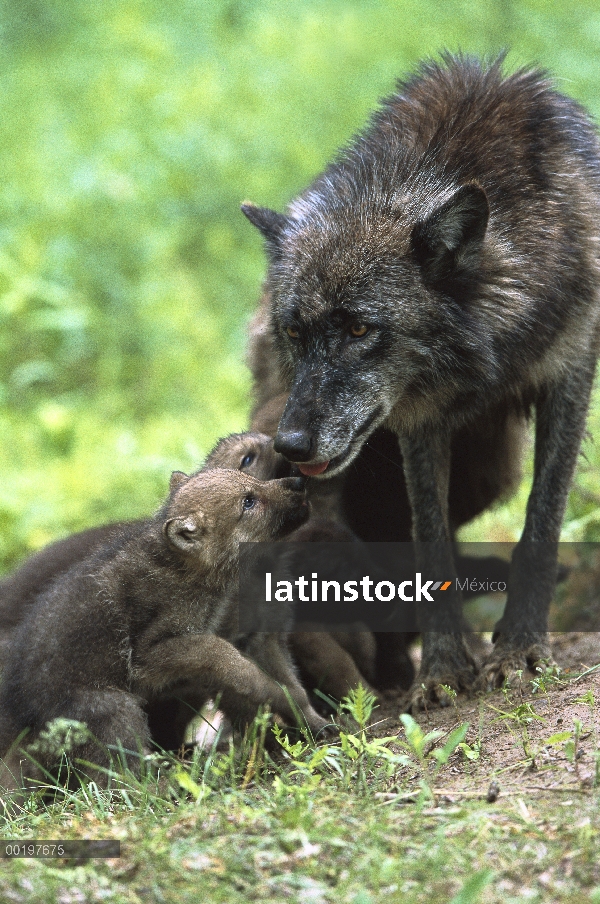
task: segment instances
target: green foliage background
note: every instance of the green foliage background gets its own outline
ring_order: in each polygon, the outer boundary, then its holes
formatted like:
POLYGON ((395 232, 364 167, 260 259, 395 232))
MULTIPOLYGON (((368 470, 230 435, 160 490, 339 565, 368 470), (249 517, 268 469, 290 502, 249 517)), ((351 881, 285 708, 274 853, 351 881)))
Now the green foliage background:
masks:
MULTIPOLYGON (((281 208, 320 170, 335 149, 362 125, 369 111, 411 65, 444 47, 488 55, 510 46, 507 68, 535 61, 553 70, 560 86, 599 115, 600 4, 591 0, 558 3, 539 0, 305 0, 301 3, 273 0, 105 0, 99 5, 80 0, 1 0, 0 5, 0 447, 0 567, 8 569, 27 553, 52 539, 91 524, 150 512, 164 495, 170 470, 196 467, 219 435, 246 426, 249 379, 243 363, 245 327, 257 298, 264 265, 259 237, 238 211, 243 199, 281 208)), ((571 501, 567 529, 578 538, 596 536, 600 502, 594 450, 590 446, 571 501)), ((476 528, 514 534, 520 519, 519 501, 476 528)), ((599 425, 595 405, 591 431, 599 425)))

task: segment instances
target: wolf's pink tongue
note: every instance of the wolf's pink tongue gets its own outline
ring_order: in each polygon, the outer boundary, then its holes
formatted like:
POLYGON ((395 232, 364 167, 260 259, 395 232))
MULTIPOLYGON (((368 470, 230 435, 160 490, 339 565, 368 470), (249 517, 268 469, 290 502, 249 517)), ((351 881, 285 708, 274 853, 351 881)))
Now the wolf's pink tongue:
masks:
POLYGON ((301 473, 305 476, 315 476, 320 474, 324 472, 328 466, 329 460, 321 463, 312 465, 297 463, 297 465, 301 473))

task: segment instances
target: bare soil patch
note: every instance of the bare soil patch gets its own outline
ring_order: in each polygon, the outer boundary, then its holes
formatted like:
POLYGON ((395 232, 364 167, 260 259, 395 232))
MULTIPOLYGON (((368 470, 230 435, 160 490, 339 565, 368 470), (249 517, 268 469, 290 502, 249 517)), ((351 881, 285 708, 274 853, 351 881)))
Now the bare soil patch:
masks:
MULTIPOLYGON (((600 755, 600 665, 600 633, 579 632, 553 635, 553 654, 560 672, 553 670, 546 676, 523 675, 520 683, 498 691, 475 697, 458 696, 449 706, 433 708, 415 717, 424 731, 441 729, 445 735, 435 744, 444 744, 444 738, 454 729, 467 721, 470 725, 465 741, 468 747, 457 749, 436 782, 436 795, 441 799, 517 795, 526 801, 528 797, 551 793, 568 799, 573 795, 589 793, 600 777, 599 759, 600 755)), ((401 701, 385 702, 374 714, 378 719, 373 732, 379 737, 403 731, 399 719, 401 701)))

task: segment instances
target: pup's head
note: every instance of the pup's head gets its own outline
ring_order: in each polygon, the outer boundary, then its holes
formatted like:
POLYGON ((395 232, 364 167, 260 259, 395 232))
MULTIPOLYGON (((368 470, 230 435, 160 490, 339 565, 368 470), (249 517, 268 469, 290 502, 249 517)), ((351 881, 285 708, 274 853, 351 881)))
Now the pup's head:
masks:
POLYGON ((236 562, 239 542, 264 542, 277 540, 293 531, 308 519, 309 509, 304 489, 305 481, 301 476, 262 481, 238 470, 215 468, 201 471, 190 477, 180 472, 174 472, 171 478, 169 499, 163 513, 163 534, 169 546, 202 572, 217 571, 233 566, 236 562))
POLYGON ((491 353, 476 315, 469 306, 490 211, 484 190, 473 182, 464 186, 412 185, 404 198, 377 180, 377 168, 366 172, 359 159, 330 168, 284 215, 247 204, 241 209, 264 236, 270 264, 268 282, 271 294, 270 327, 282 376, 290 388, 273 447, 298 465, 303 474, 328 477, 348 466, 370 434, 390 416, 403 430, 424 423, 450 402, 457 390, 456 381, 485 366, 481 349, 487 349, 489 371, 491 353))
POLYGON ((292 467, 287 459, 273 449, 273 439, 265 434, 257 432, 248 432, 239 434, 232 434, 220 440, 209 455, 203 470, 217 468, 235 469, 261 480, 269 480, 291 476, 292 467))

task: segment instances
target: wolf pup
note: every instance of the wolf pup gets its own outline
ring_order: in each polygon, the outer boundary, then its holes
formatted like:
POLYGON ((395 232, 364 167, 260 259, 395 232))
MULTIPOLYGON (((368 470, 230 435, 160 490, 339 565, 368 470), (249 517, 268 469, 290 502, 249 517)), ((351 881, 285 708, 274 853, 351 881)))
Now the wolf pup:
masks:
MULTIPOLYGON (((304 524, 309 514, 302 477, 263 482, 236 470, 212 469, 189 477, 177 471, 172 476, 168 501, 153 519, 142 522, 65 573, 31 608, 15 635, 0 692, 0 756, 19 744, 32 750, 44 769, 56 768, 56 753, 45 755, 41 733, 49 721, 60 718, 84 722, 92 737, 76 746, 73 756, 102 765, 107 763, 107 748, 121 747, 126 751, 148 750, 151 739, 142 703, 167 697, 190 696, 200 701, 220 694, 220 706, 234 723, 247 722, 255 716, 259 706, 268 704, 278 719, 293 725, 296 717, 282 683, 314 732, 327 723, 313 710, 283 650, 277 658, 269 651, 265 671, 238 651, 228 639, 236 634, 237 549, 239 542, 275 540, 304 524)), ((23 755, 13 749, 7 758, 1 783, 18 785, 23 755)), ((31 778, 39 774, 24 761, 23 776, 31 778)))
MULTIPOLYGON (((89 529, 55 542, 32 556, 15 572, 0 582, 0 666, 5 663, 17 627, 40 594, 48 589, 53 581, 70 568, 107 544, 123 541, 127 534, 139 532, 145 521, 115 523, 89 529)), ((317 686, 334 697, 341 698, 360 682, 369 687, 366 676, 371 665, 373 639, 369 633, 325 634, 322 630, 314 632, 293 632, 288 641, 302 673, 311 687, 317 686)), ((291 476, 291 466, 283 456, 274 451, 272 438, 254 430, 221 438, 206 460, 204 469, 217 468, 237 469, 260 480, 268 480, 291 476)), ((145 705, 152 740, 162 749, 177 750, 184 741, 186 728, 192 716, 203 703, 192 697, 178 695, 178 698, 153 699, 145 705)), ((245 654, 261 662, 266 671, 272 675, 272 659, 279 660, 285 648, 278 639, 260 633, 251 638, 232 638, 238 648, 243 644, 245 654)), ((313 518, 293 533, 298 541, 317 538, 322 541, 349 539, 346 532, 338 525, 333 526, 334 533, 321 534, 323 521, 331 528, 331 510, 323 505, 323 499, 317 499, 317 510, 322 517, 313 518)))
POLYGON ((578 104, 557 92, 543 72, 522 70, 504 78, 501 58, 489 66, 472 59, 446 54, 440 63, 426 62, 384 102, 367 127, 283 214, 248 204, 241 209, 264 236, 269 260, 270 334, 279 358, 281 392, 289 392, 274 447, 320 481, 347 469, 376 428, 386 426, 397 434, 401 448, 421 573, 452 581, 452 589, 421 608, 423 660, 409 699, 414 709, 436 700, 441 682, 459 689, 472 687, 477 672, 460 631, 460 601, 455 588, 448 501, 452 441, 459 431, 488 432, 535 408, 536 433, 534 477, 521 538, 512 557, 507 604, 496 635, 495 649, 479 676, 480 687, 496 686, 508 675, 550 658, 546 621, 556 579, 556 551, 568 493, 584 429, 598 349, 600 307, 599 284, 600 147, 589 118, 578 104))

